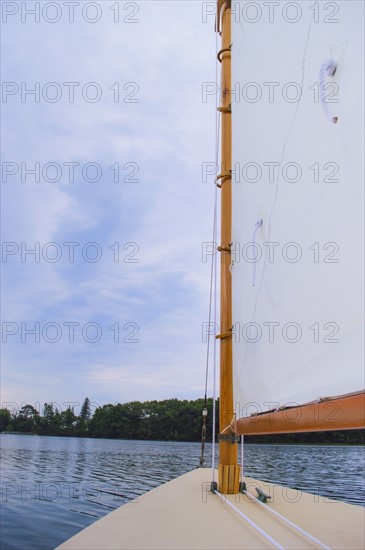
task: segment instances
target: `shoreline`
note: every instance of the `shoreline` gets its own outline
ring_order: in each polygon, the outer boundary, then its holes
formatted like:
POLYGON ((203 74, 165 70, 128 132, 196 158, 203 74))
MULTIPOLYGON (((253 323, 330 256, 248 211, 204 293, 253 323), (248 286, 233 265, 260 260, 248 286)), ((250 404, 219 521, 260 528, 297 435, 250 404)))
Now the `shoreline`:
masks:
MULTIPOLYGON (((105 441, 118 441, 144 443, 142 442, 155 443, 174 443, 181 444, 186 443, 190 444, 194 443, 200 445, 199 441, 191 441, 186 440, 182 441, 177 441, 174 439, 169 440, 151 439, 108 438, 84 436, 80 435, 47 434, 43 434, 23 432, 10 432, 2 431, 0 435, 34 436, 43 437, 73 438, 105 441)), ((260 443, 254 442, 245 442, 245 445, 268 446, 272 445, 279 446, 284 446, 329 447, 365 447, 365 443, 325 443, 321 442, 315 443, 292 442, 288 443, 276 442, 264 442, 260 443)), ((213 443, 208 441, 207 440, 206 445, 210 445, 213 443)))

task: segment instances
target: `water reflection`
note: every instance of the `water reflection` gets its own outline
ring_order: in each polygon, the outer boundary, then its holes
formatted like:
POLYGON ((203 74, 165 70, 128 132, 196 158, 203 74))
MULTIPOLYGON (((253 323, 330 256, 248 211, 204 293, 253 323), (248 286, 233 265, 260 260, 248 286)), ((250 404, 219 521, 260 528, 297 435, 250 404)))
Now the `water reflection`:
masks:
MULTIPOLYGON (((8 435, 1 435, 3 468, 2 477, 2 531, 1 548, 5 550, 49 550, 84 527, 126 502, 135 500, 146 491, 197 467, 200 453, 200 445, 195 443, 155 442, 145 442, 8 435)), ((357 504, 365 504, 364 469, 364 447, 338 447, 247 445, 245 449, 245 475, 357 504)))

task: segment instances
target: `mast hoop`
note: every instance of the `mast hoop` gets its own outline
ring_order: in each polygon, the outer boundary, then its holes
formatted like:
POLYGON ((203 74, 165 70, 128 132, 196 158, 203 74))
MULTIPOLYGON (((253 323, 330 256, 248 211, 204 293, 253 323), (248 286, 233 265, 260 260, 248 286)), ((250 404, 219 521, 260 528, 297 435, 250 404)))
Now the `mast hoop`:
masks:
POLYGON ((229 246, 229 248, 222 246, 218 246, 217 248, 218 252, 226 252, 231 253, 231 249, 229 246))
POLYGON ((232 170, 227 171, 229 172, 222 173, 217 176, 215 181, 218 188, 221 188, 223 184, 225 179, 231 179, 232 175, 232 170), (219 183, 220 178, 222 181, 222 183, 219 183))
POLYGON ((216 109, 220 112, 225 113, 229 113, 233 112, 231 110, 231 105, 227 106, 229 107, 219 107, 216 109))
POLYGON ((225 339, 231 337, 232 337, 232 332, 225 332, 227 333, 222 333, 215 336, 216 339, 222 339, 220 340, 225 339))
POLYGON ((231 46, 230 44, 228 48, 223 48, 220 50, 219 51, 217 55, 217 58, 220 63, 222 63, 223 60, 222 55, 224 53, 231 53, 231 48, 232 44, 231 46))

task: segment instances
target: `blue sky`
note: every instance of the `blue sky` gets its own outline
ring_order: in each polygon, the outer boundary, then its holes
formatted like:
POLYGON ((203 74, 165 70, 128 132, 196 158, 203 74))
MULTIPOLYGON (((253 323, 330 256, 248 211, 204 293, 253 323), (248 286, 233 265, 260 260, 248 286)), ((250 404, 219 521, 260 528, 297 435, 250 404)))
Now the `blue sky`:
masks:
POLYGON ((201 336, 201 324, 207 320, 209 292, 209 264, 201 261, 202 242, 211 240, 214 189, 212 180, 202 183, 202 162, 214 161, 215 99, 202 103, 202 83, 215 81, 215 49, 214 16, 203 22, 201 1, 120 2, 120 23, 114 23, 113 2, 103 1, 86 13, 90 20, 100 14, 95 24, 84 20, 81 10, 89 2, 81 2, 72 24, 63 2, 58 2, 60 20, 50 24, 46 19, 57 18, 56 10, 40 14, 40 23, 20 8, 33 6, 34 2, 10 2, 2 31, 2 78, 9 93, 2 105, 2 160, 9 177, 2 179, 2 404, 54 402, 64 409, 67 402, 79 403, 87 396, 96 404, 168 398, 195 398, 204 395, 205 348, 201 336), (23 169, 33 167, 39 162, 40 181, 23 169), (20 95, 39 84, 39 102, 31 95, 20 95), (74 86, 74 99, 71 103, 67 82, 80 83, 74 86), (34 329, 39 322, 39 343, 27 329, 34 329), (115 162, 119 164, 121 182, 115 183, 115 162), (74 181, 70 181, 69 163, 74 163, 74 181), (88 101, 100 90, 100 101, 88 101), (70 322, 74 324, 74 339, 71 343, 70 322), (25 251, 39 249, 39 258, 25 251), (118 86, 120 102, 113 101, 118 86), (134 172, 133 181, 121 181, 134 172), (115 341, 117 325, 119 329, 119 343, 115 341), (13 4, 20 10, 11 15, 13 4), (139 102, 122 102, 129 97, 139 102))

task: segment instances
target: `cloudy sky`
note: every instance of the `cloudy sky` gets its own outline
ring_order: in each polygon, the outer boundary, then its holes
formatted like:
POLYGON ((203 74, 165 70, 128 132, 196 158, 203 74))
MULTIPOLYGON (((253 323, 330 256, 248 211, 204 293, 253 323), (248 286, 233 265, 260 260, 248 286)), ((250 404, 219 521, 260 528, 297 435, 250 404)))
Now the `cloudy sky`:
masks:
POLYGON ((3 86, 2 109, 2 340, 2 404, 55 402, 63 409, 68 402, 79 403, 87 396, 94 404, 170 398, 197 398, 204 394, 206 344, 202 343, 202 324, 208 317, 210 262, 202 262, 202 242, 211 241, 214 191, 213 179, 202 182, 202 163, 215 161, 215 98, 202 102, 202 84, 216 79, 214 15, 204 17, 201 1, 82 2, 74 3, 40 3, 40 12, 32 14, 35 2, 3 2, 2 71, 3 86))

